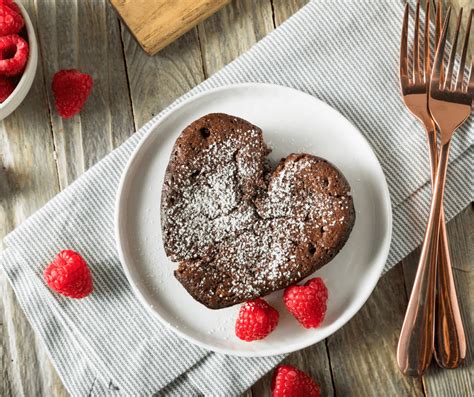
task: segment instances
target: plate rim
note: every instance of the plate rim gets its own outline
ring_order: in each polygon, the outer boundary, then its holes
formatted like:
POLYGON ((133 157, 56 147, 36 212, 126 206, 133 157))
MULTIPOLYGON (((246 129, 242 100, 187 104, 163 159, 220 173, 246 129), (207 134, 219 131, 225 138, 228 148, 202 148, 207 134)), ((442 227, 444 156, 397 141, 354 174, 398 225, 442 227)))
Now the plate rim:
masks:
MULTIPOLYGON (((383 272, 390 250, 393 232, 393 214, 390 194, 387 181, 380 162, 370 143, 357 127, 339 111, 320 99, 308 93, 295 88, 269 83, 248 82, 246 83, 227 84, 223 86, 210 89, 192 96, 175 105, 171 104, 167 112, 151 126, 135 147, 122 171, 115 197, 114 216, 114 233, 118 255, 123 270, 135 296, 151 315, 155 316, 164 326, 180 337, 204 349, 233 356, 250 357, 268 357, 295 352, 320 342, 336 332, 340 329, 359 312, 373 292, 383 272), (305 96, 325 107, 329 108, 350 124, 366 144, 376 161, 381 177, 383 197, 383 204, 382 209, 385 214, 386 232, 378 254, 372 276, 366 282, 366 286, 357 299, 356 303, 349 308, 346 314, 336 319, 330 331, 309 343, 291 344, 289 348, 281 347, 270 352, 262 352, 251 350, 237 350, 223 348, 211 345, 192 336, 175 327, 166 320, 151 306, 135 283, 128 267, 122 247, 121 218, 124 199, 124 189, 130 169, 144 146, 156 129, 176 112, 206 96, 213 95, 222 91, 249 88, 263 88, 272 89, 284 89, 305 96)), ((144 127, 149 123, 154 123, 151 119, 144 127)))

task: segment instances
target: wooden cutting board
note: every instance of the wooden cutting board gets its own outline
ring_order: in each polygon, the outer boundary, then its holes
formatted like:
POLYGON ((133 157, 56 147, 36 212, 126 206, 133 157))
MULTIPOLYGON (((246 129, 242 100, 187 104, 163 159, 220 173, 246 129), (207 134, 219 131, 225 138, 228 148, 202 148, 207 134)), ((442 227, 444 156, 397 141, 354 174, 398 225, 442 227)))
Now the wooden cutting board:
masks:
POLYGON ((230 1, 231 0, 110 0, 111 4, 116 10, 124 22, 146 53, 153 55, 189 30, 201 21, 208 17, 230 1))

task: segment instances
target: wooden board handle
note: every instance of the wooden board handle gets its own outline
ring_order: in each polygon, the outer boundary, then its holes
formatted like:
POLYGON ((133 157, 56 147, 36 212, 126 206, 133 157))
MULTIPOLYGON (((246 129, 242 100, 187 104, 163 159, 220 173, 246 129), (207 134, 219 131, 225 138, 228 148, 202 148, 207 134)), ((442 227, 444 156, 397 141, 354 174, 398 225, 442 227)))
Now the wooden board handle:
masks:
POLYGON ((197 24, 214 13, 231 0, 113 0, 109 0, 124 22, 146 53, 153 55, 185 33, 197 24))

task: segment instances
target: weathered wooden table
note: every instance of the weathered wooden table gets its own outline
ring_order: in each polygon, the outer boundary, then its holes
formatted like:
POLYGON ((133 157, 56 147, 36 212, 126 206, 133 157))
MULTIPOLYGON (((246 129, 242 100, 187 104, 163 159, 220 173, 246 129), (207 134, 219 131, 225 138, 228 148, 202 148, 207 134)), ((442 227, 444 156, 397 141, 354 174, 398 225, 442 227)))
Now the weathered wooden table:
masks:
MULTIPOLYGON (((5 235, 90 167, 171 102, 245 51, 305 4, 308 0, 236 0, 154 57, 147 57, 124 28, 106 0, 20 0, 27 8, 37 29, 40 45, 40 61, 36 79, 30 94, 18 110, 0 124, 0 238, 5 235), (93 75, 95 83, 93 95, 78 118, 68 121, 59 118, 54 109, 50 86, 54 72, 63 68, 77 68, 93 75)), ((422 379, 402 377, 396 366, 395 350, 414 274, 418 252, 414 252, 384 276, 364 308, 341 330, 323 342, 292 355, 287 361, 310 373, 320 384, 324 395, 393 396, 429 395, 434 396, 472 396, 474 373, 471 346, 465 367, 449 371, 432 366, 422 379)), ((1 363, 0 396, 62 396, 67 394, 48 358, 46 351, 31 329, 4 275, 0 271, 0 349, 1 363)), ((474 339, 474 210, 470 205, 448 225, 457 288, 469 342, 474 339)), ((270 381, 268 375, 254 386, 246 395, 261 396, 269 394, 270 381)), ((472 0, 450 0, 455 7, 473 5, 472 0)))

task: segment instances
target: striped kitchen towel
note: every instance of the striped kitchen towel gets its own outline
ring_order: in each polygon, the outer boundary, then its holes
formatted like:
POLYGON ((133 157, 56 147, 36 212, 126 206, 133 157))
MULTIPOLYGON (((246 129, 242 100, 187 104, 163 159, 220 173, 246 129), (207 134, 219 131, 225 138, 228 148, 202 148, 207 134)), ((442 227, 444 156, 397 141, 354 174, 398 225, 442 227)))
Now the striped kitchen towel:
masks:
MULTIPOLYGON (((170 106, 5 238, 5 248, 0 261, 30 322, 45 344, 64 384, 72 396, 99 395, 123 396, 144 395, 191 395, 227 396, 238 395, 279 362, 283 357, 257 358, 241 358, 212 353, 182 340, 152 317, 133 295, 118 258, 114 238, 113 211, 116 191, 121 172, 138 142, 177 104, 193 95, 215 87, 244 82, 263 82, 284 85, 304 91, 330 104, 356 125, 372 145, 383 167, 390 189, 394 218, 393 241, 386 270, 401 260, 421 241, 430 196, 429 171, 423 132, 418 122, 409 116, 398 94, 398 55, 403 6, 402 1, 386 0, 380 1, 318 0, 310 3, 253 48, 170 106), (79 304, 51 292, 42 281, 42 269, 63 247, 72 247, 83 254, 92 269, 96 292, 79 304)), ((456 134, 452 147, 445 207, 449 220, 473 200, 472 170, 474 126, 471 120, 456 134)))

